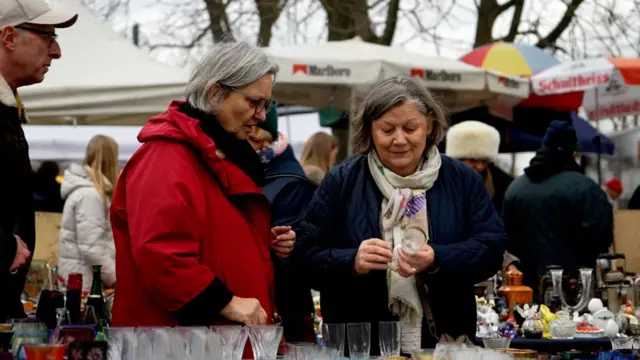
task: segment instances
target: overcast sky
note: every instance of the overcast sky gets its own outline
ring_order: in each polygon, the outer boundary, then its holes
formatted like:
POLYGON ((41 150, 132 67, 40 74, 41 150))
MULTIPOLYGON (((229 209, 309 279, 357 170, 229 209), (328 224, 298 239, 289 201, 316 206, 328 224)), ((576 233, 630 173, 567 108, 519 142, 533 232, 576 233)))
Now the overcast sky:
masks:
MULTIPOLYGON (((438 41, 425 35, 420 35, 408 19, 403 18, 399 22, 393 46, 400 46, 418 53, 457 58, 471 50, 475 31, 476 16, 473 9, 474 0, 458 0, 449 15, 443 19, 438 12, 423 5, 419 12, 421 21, 424 26, 432 26, 440 24, 436 32, 438 41)), ((297 6, 288 9, 279 19, 274 29, 273 43, 284 45, 299 43, 314 43, 326 41, 326 17, 323 10, 310 11, 318 1, 300 0, 297 6), (301 25, 300 19, 307 16, 311 17, 301 25)), ((164 41, 161 29, 168 29, 166 18, 168 13, 173 10, 153 0, 130 0, 131 4, 128 13, 120 13, 113 17, 111 24, 114 29, 128 37, 133 23, 140 23, 143 39, 152 43, 164 41)), ((558 22, 565 9, 560 0, 527 0, 526 19, 530 19, 542 13, 540 31, 545 34, 558 22)), ((281 119, 281 130, 292 135, 295 142, 302 141, 314 132, 320 130, 316 115, 296 116, 289 119, 281 119), (292 125, 287 129, 287 122, 292 125)), ((257 29, 257 22, 254 17, 243 15, 239 21, 243 25, 235 27, 235 36, 254 41, 257 29)), ((188 21, 188 17, 181 12, 198 12, 203 15, 199 9, 202 5, 202 0, 164 0, 168 2, 178 2, 185 4, 172 20, 173 23, 188 21)), ((236 0, 229 8, 230 17, 237 20, 240 13, 255 12, 255 4, 253 0, 236 0)), ((158 50, 149 55, 156 60, 174 65, 183 63, 177 51, 167 50, 158 50)), ((498 37, 506 33, 513 13, 509 10, 500 17, 494 30, 494 36, 498 37)), ((633 6, 633 0, 600 0, 600 4, 611 2, 617 5, 612 11, 618 13, 629 13, 633 6)), ((591 4, 592 0, 587 0, 580 10, 580 17, 587 18, 597 13, 591 4)), ((588 51, 594 55, 607 55, 606 50, 595 41, 590 41, 588 51)), ((426 0, 402 0, 403 11, 416 6, 416 1, 425 4, 426 0)), ((452 0, 438 0, 443 8, 448 8, 452 0)), ((623 46, 623 54, 630 56, 638 56, 623 46)), ((521 42, 535 43, 536 38, 520 38, 521 42)), ((104 5, 109 0, 92 0, 104 5)))
MULTIPOLYGON (((414 20, 409 16, 401 16, 394 39, 394 44, 419 53, 457 58, 471 50, 475 32, 476 18, 473 0, 437 0, 441 7, 450 11, 449 15, 442 17, 441 12, 428 4, 431 0, 401 0, 402 14, 417 7, 421 24, 426 27, 432 27, 438 24, 436 34, 439 39, 435 42, 433 37, 418 32, 414 20)), ((186 22, 196 14, 205 22, 207 18, 201 10, 203 0, 165 0, 165 3, 190 4, 178 10, 162 5, 152 0, 130 0, 131 4, 128 14, 118 14, 113 21, 113 26, 123 32, 135 22, 140 23, 144 38, 152 42, 162 42, 165 37, 161 33, 162 29, 168 29, 166 18, 168 12, 173 13, 171 23, 186 22)), ((275 25, 272 43, 284 45, 299 43, 325 42, 326 36, 326 17, 317 0, 298 0, 296 6, 290 7, 280 17, 275 25)), ((527 0, 524 20, 540 19, 540 32, 545 34, 558 23, 565 9, 562 0, 527 0)), ((228 14, 232 21, 238 20, 234 30, 236 36, 254 41, 258 25, 256 16, 246 14, 255 13, 255 5, 253 0, 234 0, 229 7, 228 14)), ((592 29, 592 24, 601 21, 602 10, 596 11, 593 5, 596 0, 587 0, 578 11, 581 19, 597 18, 593 20, 585 20, 587 31, 602 33, 602 29, 592 29)), ((613 13, 622 14, 629 14, 634 5, 634 0, 597 0, 602 9, 608 5, 613 13)), ((493 33, 497 37, 505 35, 509 27, 513 11, 507 11, 499 17, 493 33)), ((178 57, 175 50, 158 50, 152 55, 165 62, 175 62, 178 57)), ((605 50, 594 40, 588 43, 590 55, 607 55, 605 50)), ((533 43, 537 40, 532 36, 518 39, 519 41, 533 43)), ((638 56, 623 46, 627 56, 638 56)), ((104 4, 110 0, 86 0, 104 4)), ((380 16, 372 14, 373 20, 381 20, 380 16)), ((635 23, 640 22, 640 15, 635 23)))

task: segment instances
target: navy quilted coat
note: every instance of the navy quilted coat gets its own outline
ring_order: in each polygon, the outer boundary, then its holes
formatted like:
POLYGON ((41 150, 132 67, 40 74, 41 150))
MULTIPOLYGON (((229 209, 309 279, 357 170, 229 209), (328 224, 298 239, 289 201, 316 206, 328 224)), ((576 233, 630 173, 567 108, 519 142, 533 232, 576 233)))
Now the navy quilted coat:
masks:
MULTIPOLYGON (((382 196, 369 172, 365 156, 355 156, 335 167, 325 178, 316 192, 302 226, 302 232, 298 238, 297 249, 309 272, 313 287, 320 291, 323 320, 328 323, 372 322, 372 355, 379 353, 376 321, 395 320, 389 311, 385 271, 373 271, 366 275, 358 276, 353 273, 354 260, 360 243, 370 238, 381 238, 380 213, 382 196)), ((465 334, 474 339, 476 324, 476 309, 474 293, 474 284, 487 279, 499 270, 502 262, 506 235, 479 174, 460 162, 443 155, 439 178, 427 195, 428 210, 431 226, 432 244, 436 257, 438 269, 432 273, 418 274, 429 289, 429 301, 434 314, 437 335, 448 334, 455 337, 465 334)), ((433 346, 434 339, 423 325, 423 347, 433 346)))

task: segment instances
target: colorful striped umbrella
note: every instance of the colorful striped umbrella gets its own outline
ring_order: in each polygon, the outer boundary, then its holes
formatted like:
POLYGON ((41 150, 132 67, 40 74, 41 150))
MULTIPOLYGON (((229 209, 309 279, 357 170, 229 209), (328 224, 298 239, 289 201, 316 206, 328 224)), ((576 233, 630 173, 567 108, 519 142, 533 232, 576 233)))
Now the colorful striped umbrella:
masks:
POLYGON ((463 56, 460 60, 469 64, 491 70, 499 71, 508 75, 527 76, 527 77, 560 63, 558 60, 548 53, 537 47, 528 45, 500 42, 496 42, 475 49, 469 53, 463 56))
MULTIPOLYGON (((531 45, 501 42, 496 42, 475 49, 469 53, 463 56, 460 60, 466 63, 486 69, 501 72, 507 75, 529 77, 561 63, 550 54, 539 48, 531 45)), ((532 94, 529 98, 521 102, 519 105, 527 107, 544 107, 553 108, 557 110, 570 110, 575 111, 580 107, 582 100, 582 92, 550 96, 540 96, 532 94)))

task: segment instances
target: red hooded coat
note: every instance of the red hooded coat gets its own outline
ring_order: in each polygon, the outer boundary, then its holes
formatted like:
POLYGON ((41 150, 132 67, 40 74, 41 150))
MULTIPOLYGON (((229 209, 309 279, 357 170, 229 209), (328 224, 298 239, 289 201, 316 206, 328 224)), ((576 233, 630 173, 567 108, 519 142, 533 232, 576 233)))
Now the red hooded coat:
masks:
POLYGON ((258 298, 269 319, 275 310, 273 304, 274 276, 270 253, 271 240, 269 203, 260 190, 249 177, 217 150, 213 140, 203 132, 197 119, 192 118, 179 111, 182 102, 173 102, 165 113, 151 119, 137 137, 143 144, 125 166, 117 185, 111 207, 111 218, 116 248, 117 285, 113 314, 113 326, 171 326, 180 325, 174 313, 202 293, 216 277, 237 297, 258 298))

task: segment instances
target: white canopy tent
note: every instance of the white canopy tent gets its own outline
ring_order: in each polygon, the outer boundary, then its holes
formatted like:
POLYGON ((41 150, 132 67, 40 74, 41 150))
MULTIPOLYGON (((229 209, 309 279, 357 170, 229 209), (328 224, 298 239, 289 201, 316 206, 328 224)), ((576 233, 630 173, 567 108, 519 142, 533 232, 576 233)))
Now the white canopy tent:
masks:
POLYGON ((319 44, 305 44, 290 46, 273 46, 266 48, 267 53, 279 64, 280 69, 273 95, 282 103, 312 106, 319 108, 332 106, 340 110, 350 110, 354 92, 359 93, 384 78, 404 74, 422 78, 431 89, 441 94, 440 98, 450 110, 455 111, 466 109, 484 104, 498 103, 502 97, 526 98, 529 94, 529 80, 492 72, 466 64, 457 60, 440 57, 431 57, 406 51, 400 48, 368 43, 357 37, 351 40, 330 42, 319 44))
MULTIPOLYGON (((94 135, 102 134, 114 138, 119 145, 119 160, 125 163, 141 145, 136 138, 142 126, 92 126, 28 125, 23 127, 29 146, 31 161, 38 162, 47 160, 60 161, 70 161, 74 162, 81 161, 85 155, 87 144, 94 135)), ((315 112, 310 114, 283 115, 279 116, 279 130, 291 138, 289 140, 296 151, 313 133, 324 130, 319 125, 318 116, 315 112)))
POLYGON ((72 28, 59 30, 59 40, 62 50, 62 59, 52 61, 51 68, 43 83, 26 87, 20 90, 21 97, 26 106, 30 122, 34 124, 58 124, 68 122, 75 118, 78 123, 95 124, 143 124, 151 115, 163 112, 172 99, 183 98, 184 88, 189 75, 186 69, 171 68, 151 60, 146 51, 137 48, 126 39, 114 32, 109 25, 101 21, 77 0, 58 0, 52 4, 67 11, 79 13, 78 21, 72 28))

